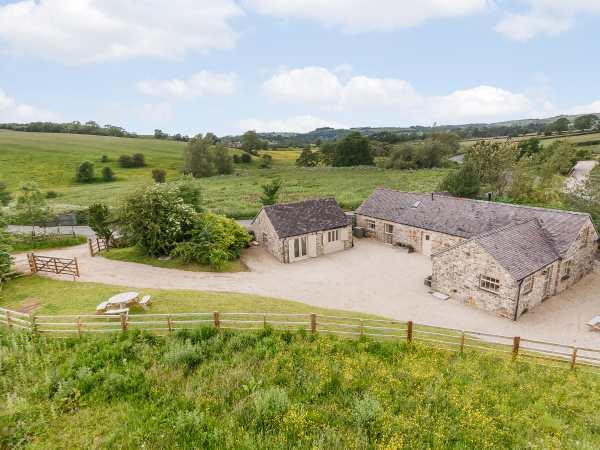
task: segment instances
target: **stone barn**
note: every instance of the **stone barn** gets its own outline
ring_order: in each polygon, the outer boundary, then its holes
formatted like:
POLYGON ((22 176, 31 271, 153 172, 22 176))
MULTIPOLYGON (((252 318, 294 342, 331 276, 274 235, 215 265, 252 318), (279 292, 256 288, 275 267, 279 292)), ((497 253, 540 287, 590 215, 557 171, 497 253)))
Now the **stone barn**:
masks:
POLYGON ((290 263, 351 248, 353 243, 351 220, 340 207, 334 198, 324 198, 290 203, 264 206, 252 222, 250 228, 254 232, 257 242, 282 263, 290 263))
POLYGON ((592 270, 597 247, 598 235, 588 214, 459 198, 446 195, 400 192, 387 189, 377 189, 357 210, 357 225, 365 229, 367 235, 390 244, 407 246, 432 258, 431 289, 514 320, 546 299, 568 288, 592 270))

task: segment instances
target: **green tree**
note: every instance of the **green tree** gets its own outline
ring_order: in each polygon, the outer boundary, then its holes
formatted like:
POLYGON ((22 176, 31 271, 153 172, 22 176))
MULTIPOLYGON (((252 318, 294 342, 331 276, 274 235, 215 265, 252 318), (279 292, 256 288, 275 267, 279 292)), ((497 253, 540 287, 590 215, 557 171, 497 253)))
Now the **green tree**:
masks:
POLYGON ((518 142, 518 149, 519 153, 518 158, 520 159, 524 157, 529 156, 537 155, 540 151, 542 147, 541 142, 539 138, 531 138, 518 142))
POLYGON ((88 207, 88 223, 91 229, 100 237, 106 240, 107 243, 111 243, 114 233, 115 220, 112 216, 109 207, 102 203, 94 203, 88 207))
POLYGON ((8 191, 6 183, 2 182, 0 182, 0 206, 6 206, 11 202, 12 198, 12 197, 9 191, 8 191))
POLYGON ((502 142, 498 141, 480 141, 476 143, 468 149, 465 155, 465 163, 470 163, 478 175, 481 188, 487 191, 494 191, 501 196, 508 184, 510 172, 516 160, 518 152, 516 146, 511 140, 502 142))
POLYGON ((243 150, 249 153, 256 155, 258 154, 258 150, 266 148, 266 142, 262 141, 257 135, 256 131, 250 130, 245 132, 242 136, 241 141, 241 146, 243 150))
POLYGON ((418 152, 415 145, 407 144, 401 144, 399 147, 392 151, 389 157, 385 162, 384 167, 390 169, 402 170, 417 169, 419 164, 418 152))
POLYGON ((114 171, 109 167, 107 166, 102 169, 102 179, 107 182, 110 182, 115 180, 115 176, 114 171))
POLYGON ((260 161, 259 168, 264 169, 272 168, 273 160, 272 156, 268 154, 265 154, 261 156, 260 161))
POLYGON ((319 161, 319 157, 317 153, 312 151, 310 148, 304 148, 296 161, 296 165, 300 167, 312 167, 317 166, 319 161))
POLYGON ((156 183, 164 183, 166 179, 166 171, 163 169, 153 169, 152 172, 152 177, 156 183))
MULTIPOLYGON (((45 222, 49 216, 49 212, 44 194, 39 189, 36 183, 32 182, 25 182, 19 189, 15 207, 17 214, 17 218, 20 223, 31 225, 39 224, 45 222)), ((32 228, 32 235, 36 234, 35 233, 32 228)))
POLYGON ((543 178, 548 179, 556 174, 567 175, 577 161, 577 149, 573 144, 565 140, 553 141, 552 144, 545 146, 539 154, 538 163, 540 167, 540 171, 543 178))
POLYGON ((460 137, 454 133, 444 132, 437 132, 432 134, 430 139, 433 141, 436 141, 446 146, 449 153, 454 154, 458 153, 460 150, 460 137))
POLYGON ((336 157, 338 147, 336 142, 330 141, 326 141, 320 145, 318 152, 318 156, 320 161, 325 165, 331 166, 334 162, 336 157))
POLYGON ((203 139, 202 135, 198 135, 191 139, 184 150, 184 165, 183 170, 184 174, 189 174, 195 178, 208 177, 213 176, 217 173, 217 169, 214 163, 212 154, 210 140, 203 139))
POLYGON ((85 161, 77 167, 76 176, 76 181, 83 183, 88 183, 93 181, 95 176, 93 163, 89 161, 85 161))
POLYGON ((120 167, 125 168, 129 168, 134 167, 133 158, 129 155, 121 155, 118 160, 120 167))
POLYGON ((233 159, 229 152, 228 148, 221 144, 218 144, 213 147, 212 154, 212 159, 217 172, 220 175, 233 173, 234 169, 233 163, 233 159))
POLYGON ((597 165, 590 173, 586 181, 574 190, 567 193, 563 194, 563 200, 569 209, 576 211, 584 212, 590 214, 597 230, 600 230, 600 165, 597 165))
POLYGON ((574 128, 578 130, 583 130, 592 129, 594 125, 598 122, 598 117, 594 114, 588 114, 577 117, 574 121, 574 128))
POLYGON ((282 186, 282 182, 280 178, 275 178, 269 183, 261 186, 263 191, 263 193, 260 199, 261 203, 266 206, 269 205, 273 205, 277 203, 279 195, 279 192, 282 186))
POLYGON ((569 119, 565 117, 563 117, 558 119, 552 123, 552 129, 556 132, 560 134, 564 132, 568 131, 570 123, 569 119))
POLYGON ((370 143, 369 139, 358 132, 352 132, 343 138, 337 145, 335 158, 332 165, 338 167, 346 166, 373 165, 374 163, 373 156, 370 147, 370 143))
POLYGON ((245 153, 241 155, 240 160, 241 163, 250 163, 252 160, 252 155, 249 154, 249 153, 245 153))
POLYGON ((480 187, 479 176, 475 167, 470 163, 465 162, 458 170, 448 173, 439 186, 439 190, 449 192, 457 196, 471 198, 476 197, 480 191, 480 187))
POLYGON ((157 139, 167 139, 169 135, 163 132, 159 129, 155 129, 154 134, 154 138, 157 139))
POLYGON ((144 154, 140 153, 136 153, 132 155, 131 159, 133 167, 143 167, 147 164, 145 162, 145 158, 144 154))

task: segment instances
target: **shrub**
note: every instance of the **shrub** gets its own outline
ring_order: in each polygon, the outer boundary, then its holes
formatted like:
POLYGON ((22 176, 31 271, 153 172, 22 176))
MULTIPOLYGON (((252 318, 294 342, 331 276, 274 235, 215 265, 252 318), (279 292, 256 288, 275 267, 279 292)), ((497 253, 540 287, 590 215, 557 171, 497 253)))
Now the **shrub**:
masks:
POLYGON ((102 178, 103 180, 108 182, 113 181, 115 180, 115 176, 114 171, 109 167, 107 166, 102 169, 102 178))
POLYGON ((240 161, 243 163, 250 163, 252 160, 252 155, 248 153, 245 153, 241 155, 240 161))
POLYGON ((172 256, 179 256, 186 262, 196 262, 209 265, 217 270, 222 270, 228 261, 239 258, 241 250, 247 246, 251 240, 249 233, 232 219, 210 213, 195 215, 189 238, 177 244, 172 252, 172 256))
POLYGON ((296 161, 296 165, 300 167, 313 167, 318 165, 319 158, 317 153, 312 151, 308 148, 304 148, 296 161))
POLYGON ((58 197, 58 193, 55 191, 51 190, 46 192, 46 198, 49 199, 57 198, 58 197))
POLYGON ((457 196, 471 198, 475 197, 479 194, 480 188, 480 184, 479 177, 473 165, 467 162, 462 165, 460 169, 449 173, 446 176, 439 186, 439 190, 449 192, 457 196))
POLYGON ((166 171, 163 169, 153 169, 152 172, 152 177, 156 183, 164 183, 166 180, 166 171))
POLYGON ((94 178, 94 168, 93 164, 89 161, 85 161, 77 168, 76 175, 76 179, 78 182, 87 183, 92 182, 94 178))
POLYGON ((184 173, 189 174, 196 178, 213 176, 217 174, 229 174, 233 172, 233 164, 234 160, 229 153, 228 149, 220 143, 216 143, 216 137, 210 133, 203 137, 199 135, 190 141, 184 151, 184 173))
POLYGON ((108 156, 107 155, 103 155, 101 158, 100 162, 104 163, 108 163, 110 161, 108 156))
POLYGON ((183 367, 185 372, 188 373, 194 369, 202 362, 203 358, 202 353, 198 347, 189 342, 175 342, 165 354, 163 359, 166 365, 183 367))
POLYGON ((333 161, 333 166, 339 167, 344 166, 373 165, 374 161, 369 139, 358 132, 352 132, 343 138, 336 146, 335 157, 333 161))
POLYGON ((272 163, 273 163, 271 155, 266 154, 261 157, 260 165, 259 163, 259 168, 263 169, 267 169, 272 167, 272 163))
POLYGON ((11 241, 10 237, 7 232, 4 231, 5 224, 4 219, 0 214, 0 275, 10 272, 12 264, 11 254, 10 256, 11 247, 10 245, 11 241))
POLYGON ((12 199, 12 197, 10 193, 7 189, 7 187, 6 183, 2 182, 0 182, 0 206, 7 206, 10 202, 12 199))
POLYGON ((212 150, 212 159, 216 169, 217 173, 221 175, 233 173, 233 162, 232 158, 229 153, 229 150, 224 146, 218 143, 212 150))
POLYGON ((121 155, 118 160, 120 167, 125 168, 129 168, 134 167, 133 158, 129 155, 121 155))
POLYGON ((91 229, 99 236, 103 238, 108 242, 110 242, 114 233, 114 221, 111 216, 110 211, 107 205, 100 203, 94 203, 88 209, 88 222, 91 229))
POLYGON ((239 155, 235 154, 233 156, 233 162, 236 163, 240 163, 241 161, 241 157, 239 155))
POLYGON ((132 155, 132 161, 133 167, 143 167, 146 165, 145 162, 145 156, 141 153, 136 153, 132 155))
POLYGON ((262 204, 266 206, 271 205, 277 203, 279 192, 282 185, 281 179, 277 178, 270 183, 262 186, 263 194, 260 198, 262 204))
POLYGON ((253 394, 252 401, 255 416, 255 422, 258 428, 265 430, 272 427, 276 419, 284 414, 288 411, 290 404, 288 396, 285 390, 280 387, 274 387, 257 391, 253 394))

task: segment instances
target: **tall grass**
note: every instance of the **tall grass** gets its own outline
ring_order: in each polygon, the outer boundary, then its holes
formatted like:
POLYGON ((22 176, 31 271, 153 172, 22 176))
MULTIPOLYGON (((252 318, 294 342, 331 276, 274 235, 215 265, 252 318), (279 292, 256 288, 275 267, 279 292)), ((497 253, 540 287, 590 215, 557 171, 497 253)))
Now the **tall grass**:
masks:
POLYGON ((132 332, 123 335, 60 340, 0 331, 0 448, 434 448, 597 448, 600 444, 600 419, 596 411, 600 400, 600 379, 590 373, 550 369, 477 353, 461 355, 413 345, 341 339, 298 332, 277 333, 268 329, 253 333, 235 333, 208 328, 181 332, 170 338, 132 332))

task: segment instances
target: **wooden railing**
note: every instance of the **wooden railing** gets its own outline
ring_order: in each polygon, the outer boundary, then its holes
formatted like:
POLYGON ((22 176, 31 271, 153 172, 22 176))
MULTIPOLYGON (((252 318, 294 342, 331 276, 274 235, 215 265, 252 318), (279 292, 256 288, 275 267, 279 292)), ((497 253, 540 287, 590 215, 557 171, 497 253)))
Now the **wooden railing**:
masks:
POLYGON ((100 253, 100 252, 109 249, 109 243, 105 238, 101 238, 96 236, 92 238, 88 238, 88 242, 89 246, 90 254, 93 257, 100 253))
POLYGON ((391 340, 428 345, 462 353, 469 350, 495 353, 516 359, 529 359, 541 364, 566 367, 586 367, 600 369, 600 349, 571 346, 548 341, 498 335, 483 332, 451 329, 395 320, 362 318, 334 315, 280 313, 212 312, 114 315, 102 314, 35 315, 0 308, 0 323, 10 328, 59 337, 80 336, 86 334, 124 332, 131 330, 143 330, 161 334, 171 334, 175 331, 203 326, 210 326, 220 329, 243 330, 258 330, 268 326, 278 330, 294 330, 303 329, 308 332, 338 335, 351 338, 365 337, 376 340, 391 340))

